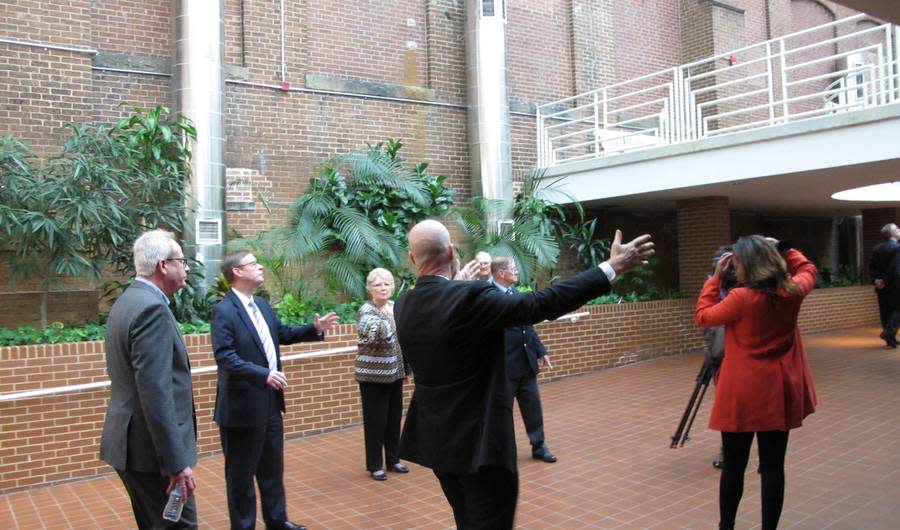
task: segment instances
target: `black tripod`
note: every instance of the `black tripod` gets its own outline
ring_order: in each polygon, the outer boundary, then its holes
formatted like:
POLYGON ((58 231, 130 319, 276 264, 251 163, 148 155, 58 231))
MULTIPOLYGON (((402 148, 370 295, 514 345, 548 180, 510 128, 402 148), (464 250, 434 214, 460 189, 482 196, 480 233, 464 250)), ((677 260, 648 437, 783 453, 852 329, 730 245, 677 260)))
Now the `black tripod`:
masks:
POLYGON ((689 439, 689 433, 710 382, 716 373, 718 366, 707 360, 705 360, 696 379, 696 384, 688 402, 687 406, 671 439, 670 448, 683 447, 684 443, 689 439))

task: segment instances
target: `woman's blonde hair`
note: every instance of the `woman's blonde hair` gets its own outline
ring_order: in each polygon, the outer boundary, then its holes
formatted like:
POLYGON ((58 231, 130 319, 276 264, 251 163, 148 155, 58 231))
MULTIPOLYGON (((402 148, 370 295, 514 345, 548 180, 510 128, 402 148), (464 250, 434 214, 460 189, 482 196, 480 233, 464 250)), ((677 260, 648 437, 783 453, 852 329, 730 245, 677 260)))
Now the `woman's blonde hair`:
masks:
POLYGON ((369 293, 371 288, 377 280, 381 279, 385 279, 390 280, 391 285, 395 284, 393 276, 391 272, 386 269, 378 267, 372 270, 368 273, 366 280, 366 289, 369 293))
POLYGON ((795 283, 791 279, 786 263, 773 243, 760 235, 752 235, 739 238, 733 249, 735 259, 740 263, 746 273, 742 284, 747 287, 763 291, 770 295, 774 299, 777 295, 778 287, 790 292, 795 292, 797 288, 795 283))

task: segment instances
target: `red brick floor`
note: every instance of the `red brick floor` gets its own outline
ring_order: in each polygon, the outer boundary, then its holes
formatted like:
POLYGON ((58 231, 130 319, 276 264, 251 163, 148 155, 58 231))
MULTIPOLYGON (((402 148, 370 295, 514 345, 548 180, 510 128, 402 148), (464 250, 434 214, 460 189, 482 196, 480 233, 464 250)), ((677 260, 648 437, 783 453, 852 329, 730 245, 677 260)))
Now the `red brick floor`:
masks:
MULTIPOLYGON (((717 523, 717 488, 719 472, 710 465, 718 446, 718 434, 705 428, 712 396, 706 398, 689 442, 682 449, 668 449, 668 441, 686 402, 702 358, 699 354, 665 358, 542 385, 549 447, 561 458, 556 465, 533 461, 517 417, 521 485, 516 527, 524 529, 575 528, 627 529, 715 528, 717 523)), ((787 485, 781 528, 814 529, 900 529, 900 350, 885 349, 873 327, 805 338, 819 396, 819 410, 791 435, 787 458, 787 485)), ((315 529, 389 528, 453 528, 452 515, 431 472, 415 465, 409 475, 391 475, 386 483, 373 482, 364 471, 361 427, 354 427, 337 432, 289 441, 286 446, 286 483, 290 517, 315 529)), ((29 530, 40 528, 134 528, 129 502, 117 477, 109 475, 0 496, 0 528, 29 530)), ((202 528, 227 528, 221 456, 204 457, 198 465, 198 507, 202 528)), ((759 482, 754 455, 750 462, 737 527, 759 528, 759 482)))

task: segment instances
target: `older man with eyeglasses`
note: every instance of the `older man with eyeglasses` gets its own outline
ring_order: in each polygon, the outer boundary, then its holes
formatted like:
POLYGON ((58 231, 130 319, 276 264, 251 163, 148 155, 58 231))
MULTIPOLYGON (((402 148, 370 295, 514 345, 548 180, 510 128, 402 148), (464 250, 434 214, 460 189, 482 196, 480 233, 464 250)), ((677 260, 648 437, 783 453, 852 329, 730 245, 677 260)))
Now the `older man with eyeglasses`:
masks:
POLYGON ((143 234, 135 241, 133 249, 136 278, 112 306, 107 323, 106 352, 107 370, 111 383, 110 397, 101 438, 100 457, 117 471, 129 494, 138 528, 197 528, 197 516, 193 494, 196 486, 192 468, 197 463, 196 424, 188 353, 177 323, 169 308, 168 297, 184 287, 189 267, 180 247, 170 232, 155 230, 143 234), (162 517, 168 493, 178 487, 186 501, 179 521, 172 523, 162 517))

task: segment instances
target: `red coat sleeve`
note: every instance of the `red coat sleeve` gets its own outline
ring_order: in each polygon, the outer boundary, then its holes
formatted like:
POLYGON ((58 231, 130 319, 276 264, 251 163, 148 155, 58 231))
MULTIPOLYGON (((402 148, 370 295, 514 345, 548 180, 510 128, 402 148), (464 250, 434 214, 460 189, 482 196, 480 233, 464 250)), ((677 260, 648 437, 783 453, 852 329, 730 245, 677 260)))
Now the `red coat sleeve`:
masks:
POLYGON ((695 320, 698 325, 705 327, 721 326, 735 321, 739 318, 744 300, 742 293, 743 289, 739 288, 732 289, 722 302, 718 300, 720 285, 719 279, 713 275, 703 286, 695 308, 695 320))
POLYGON ((792 281, 798 286, 798 294, 805 297, 814 288, 817 274, 817 270, 814 264, 799 251, 791 248, 784 257, 789 271, 792 276, 792 281))

